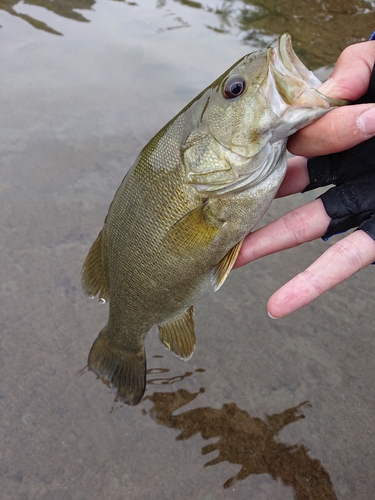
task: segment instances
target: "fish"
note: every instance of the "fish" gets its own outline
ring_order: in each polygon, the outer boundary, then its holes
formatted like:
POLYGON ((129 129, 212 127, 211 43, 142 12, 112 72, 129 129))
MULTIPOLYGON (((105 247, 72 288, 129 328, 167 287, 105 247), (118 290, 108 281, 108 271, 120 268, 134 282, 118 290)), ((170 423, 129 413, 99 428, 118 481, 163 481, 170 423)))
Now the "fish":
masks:
POLYGON ((109 208, 104 225, 89 251, 82 269, 82 283, 85 294, 109 302, 109 319, 92 345, 88 358, 88 368, 109 385, 119 400, 128 405, 137 405, 145 393, 146 365, 145 339, 152 326, 156 324, 162 344, 179 358, 187 361, 195 350, 194 305, 211 285, 216 291, 223 285, 237 258, 243 241, 265 213, 276 194, 286 172, 286 145, 288 137, 299 129, 310 124, 332 109, 348 102, 325 96, 316 89, 321 83, 300 60, 293 50, 291 36, 286 32, 267 47, 244 56, 195 98, 158 132, 142 150, 120 185, 109 208))

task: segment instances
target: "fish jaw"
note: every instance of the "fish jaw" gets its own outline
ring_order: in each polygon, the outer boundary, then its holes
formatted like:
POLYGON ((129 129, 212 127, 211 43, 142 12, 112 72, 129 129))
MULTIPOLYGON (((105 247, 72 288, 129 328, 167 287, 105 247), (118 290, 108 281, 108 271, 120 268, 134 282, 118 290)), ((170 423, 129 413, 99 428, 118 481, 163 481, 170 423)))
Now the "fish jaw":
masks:
POLYGON ((238 194, 243 191, 255 188, 274 172, 282 167, 283 173, 280 179, 280 184, 285 174, 286 168, 286 149, 287 137, 273 143, 268 143, 253 158, 247 158, 223 149, 222 156, 226 158, 226 163, 232 166, 219 177, 215 171, 203 174, 189 172, 189 182, 194 185, 197 192, 203 196, 222 196, 238 194))
MULTIPOLYGON (((282 62, 285 68, 287 68, 293 73, 301 78, 307 85, 309 87, 316 90, 322 83, 313 72, 308 69, 297 56, 292 46, 292 38, 289 33, 285 33, 276 40, 272 45, 276 45, 282 62)), ((332 107, 341 106, 349 104, 349 101, 341 99, 331 98, 319 92, 317 93, 324 98, 332 107)))
POLYGON ((348 104, 348 101, 328 97, 317 90, 321 82, 302 62, 293 50, 291 34, 285 33, 269 46, 267 56, 270 72, 260 90, 268 99, 271 110, 279 119, 279 123, 273 127, 270 142, 274 142, 291 135, 300 129, 312 123, 335 107, 348 104))

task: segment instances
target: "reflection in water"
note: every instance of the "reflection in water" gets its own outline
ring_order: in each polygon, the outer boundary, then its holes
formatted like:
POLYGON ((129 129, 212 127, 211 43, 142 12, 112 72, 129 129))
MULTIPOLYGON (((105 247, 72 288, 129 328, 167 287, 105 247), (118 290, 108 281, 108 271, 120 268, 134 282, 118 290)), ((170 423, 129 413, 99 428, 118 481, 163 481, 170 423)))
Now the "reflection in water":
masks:
MULTIPOLYGON (((249 43, 253 46, 264 47, 285 31, 291 32, 293 39, 293 44, 296 51, 310 69, 333 64, 342 50, 348 45, 368 38, 373 30, 373 0, 359 0, 355 3, 350 0, 309 0, 298 4, 293 0, 220 0, 202 3, 195 0, 155 0, 155 9, 167 9, 168 15, 173 15, 168 9, 177 4, 194 9, 200 9, 212 15, 212 22, 206 25, 207 28, 221 34, 231 33, 232 36, 239 36, 245 44, 249 43)), ((24 4, 42 7, 58 15, 78 21, 89 21, 75 9, 92 10, 95 0, 25 0, 24 4)), ((36 28, 55 34, 62 34, 42 22, 13 9, 19 0, 0 0, 0 8, 27 21, 36 28)), ((156 28, 157 32, 190 26, 179 13, 173 18, 172 25, 165 28, 156 28)), ((131 7, 143 6, 142 0, 135 1, 119 0, 131 7)))
POLYGON ((373 15, 374 5, 373 0, 359 0, 355 3, 350 0, 310 0, 296 4, 295 0, 222 0, 215 9, 210 10, 216 14, 219 24, 207 26, 219 33, 238 33, 244 43, 263 47, 279 35, 287 31, 293 35, 293 46, 298 55, 309 68, 313 70, 320 67, 333 64, 341 52, 346 46, 359 41, 368 39, 373 31, 373 15))
POLYGON ((232 23, 244 33, 243 38, 244 42, 253 41, 254 36, 268 34, 274 37, 286 31, 290 32, 293 37, 293 47, 306 65, 313 70, 319 67, 333 64, 341 52, 346 46, 359 41, 368 39, 373 31, 374 19, 374 0, 358 0, 354 2, 350 0, 310 0, 296 4, 295 0, 284 0, 280 1, 268 0, 244 0, 236 4, 240 7, 231 15, 232 23))
MULTIPOLYGON (((148 413, 157 423, 181 431, 175 440, 185 440, 200 433, 204 440, 218 438, 216 442, 210 443, 202 448, 203 455, 218 451, 218 455, 204 465, 209 466, 223 462, 242 465, 238 474, 225 481, 224 488, 230 487, 238 480, 243 480, 253 474, 268 474, 275 480, 281 479, 285 485, 293 488, 296 500, 336 500, 336 496, 329 476, 319 461, 309 457, 307 448, 303 445, 290 446, 277 441, 276 436, 284 427, 305 417, 299 411, 304 407, 310 406, 307 402, 270 416, 266 415, 264 420, 252 416, 234 403, 224 404, 221 409, 202 407, 174 414, 178 410, 195 400, 205 390, 201 388, 198 392, 192 393, 184 389, 180 389, 173 392, 156 392, 143 398, 152 402, 153 406, 148 413)), ((161 377, 148 379, 148 384, 170 384, 193 375, 192 371, 178 377, 161 377)), ((169 369, 150 369, 147 375, 166 374, 169 369)), ((142 413, 147 414, 145 409, 142 413)))
MULTIPOLYGON (((24 0, 23 4, 42 7, 60 16, 77 21, 88 22, 88 20, 81 14, 75 11, 75 9, 91 10, 92 6, 95 4, 95 0, 63 0, 59 1, 49 0, 24 0)), ((0 9, 1 9, 11 14, 21 18, 28 22, 34 27, 48 32, 54 34, 61 35, 63 34, 53 29, 43 22, 35 19, 30 16, 15 11, 13 7, 20 2, 17 0, 0 0, 0 9)))

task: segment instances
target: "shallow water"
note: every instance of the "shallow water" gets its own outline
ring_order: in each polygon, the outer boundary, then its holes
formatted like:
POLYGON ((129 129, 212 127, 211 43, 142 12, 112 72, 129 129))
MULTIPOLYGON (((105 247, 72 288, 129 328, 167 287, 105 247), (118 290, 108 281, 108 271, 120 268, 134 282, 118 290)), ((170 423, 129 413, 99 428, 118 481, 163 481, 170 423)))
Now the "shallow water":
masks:
MULTIPOLYGON (((85 298, 80 287, 80 269, 85 256, 101 225, 118 184, 147 140, 205 86, 245 53, 265 45, 287 29, 293 36, 295 48, 310 68, 324 74, 347 44, 366 39, 373 30, 373 1, 304 2, 301 8, 294 2, 231 2, 161 1, 117 2, 108 0, 0 2, 0 79, 1 245, 0 402, 1 406, 0 491, 3 499, 222 499, 372 499, 375 487, 374 404, 375 378, 372 362, 375 356, 373 267, 366 269, 310 305, 283 320, 273 321, 266 315, 266 302, 271 293, 314 260, 330 243, 317 242, 260 260, 232 273, 219 293, 209 292, 196 306, 197 347, 192 359, 185 364, 163 349, 153 330, 148 337, 149 376, 145 400, 137 407, 123 407, 114 401, 109 389, 83 369, 93 340, 107 319, 107 306, 85 298)), ((301 194, 287 200, 276 200, 263 221, 268 221, 306 200, 301 194)))

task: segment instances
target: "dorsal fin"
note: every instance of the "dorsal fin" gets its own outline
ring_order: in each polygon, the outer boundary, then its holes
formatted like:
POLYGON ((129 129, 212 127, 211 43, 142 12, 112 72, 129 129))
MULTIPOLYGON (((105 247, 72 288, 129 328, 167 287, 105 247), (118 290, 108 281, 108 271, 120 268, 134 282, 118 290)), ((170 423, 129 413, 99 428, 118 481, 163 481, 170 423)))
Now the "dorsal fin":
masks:
POLYGON ((86 258, 81 273, 83 290, 86 294, 94 297, 99 294, 99 299, 107 300, 109 296, 109 286, 105 262, 105 251, 103 243, 103 230, 102 230, 92 245, 86 258))
POLYGON ((217 266, 214 273, 213 280, 214 291, 216 292, 223 285, 237 258, 243 242, 243 239, 233 247, 225 256, 220 262, 217 266))
POLYGON ((186 360, 190 358, 194 352, 196 340, 194 328, 194 320, 193 322, 194 309, 192 305, 189 309, 168 321, 167 323, 158 324, 159 335, 161 341, 166 348, 171 351, 180 358, 186 360))

